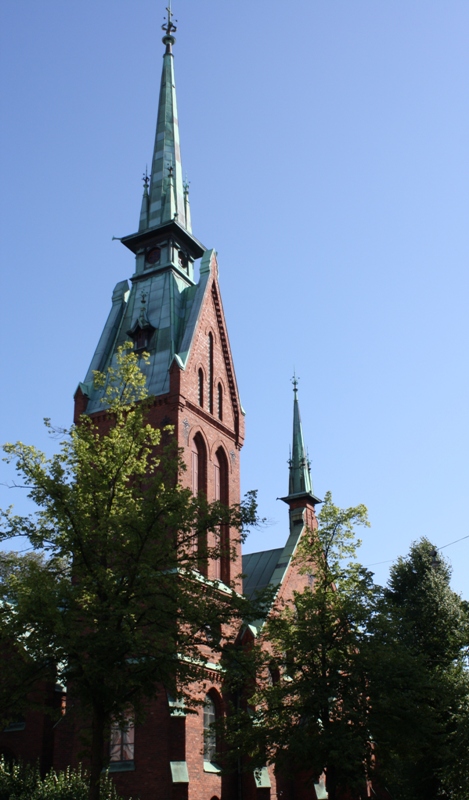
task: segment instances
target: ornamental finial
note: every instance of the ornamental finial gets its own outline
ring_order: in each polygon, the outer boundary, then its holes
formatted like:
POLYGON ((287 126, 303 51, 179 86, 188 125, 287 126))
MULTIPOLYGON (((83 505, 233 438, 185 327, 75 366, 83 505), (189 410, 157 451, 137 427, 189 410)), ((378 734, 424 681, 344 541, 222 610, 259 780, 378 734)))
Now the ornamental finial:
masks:
POLYGON ((294 370, 294 374, 291 380, 293 385, 293 390, 296 394, 297 390, 299 379, 296 375, 296 373, 294 370))
POLYGON ((162 30, 167 34, 163 37, 163 42, 169 47, 174 44, 175 40, 174 36, 172 36, 173 32, 176 32, 177 28, 174 22, 178 22, 175 19, 173 23, 173 17, 171 0, 169 0, 168 6, 166 7, 167 15, 167 20, 165 17, 165 22, 162 26, 162 30))
POLYGON ((148 190, 148 186, 150 181, 150 178, 148 174, 148 166, 146 166, 146 169, 144 174, 142 177, 143 182, 145 190, 148 190))

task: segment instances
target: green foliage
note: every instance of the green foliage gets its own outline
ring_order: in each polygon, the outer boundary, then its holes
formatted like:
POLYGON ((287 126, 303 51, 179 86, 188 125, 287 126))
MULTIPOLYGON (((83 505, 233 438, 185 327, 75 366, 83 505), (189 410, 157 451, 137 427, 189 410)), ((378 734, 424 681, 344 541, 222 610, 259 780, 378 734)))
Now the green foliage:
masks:
POLYGON ((235 731, 229 733, 235 745, 242 748, 244 742, 254 765, 260 766, 267 760, 288 769, 308 766, 318 776, 326 769, 329 797, 333 800, 339 787, 364 786, 365 766, 370 759, 366 679, 360 658, 361 648, 369 618, 373 610, 376 591, 369 573, 355 561, 355 551, 358 544, 354 527, 368 524, 366 508, 362 506, 342 510, 334 505, 328 492, 318 519, 319 529, 305 533, 298 547, 294 562, 303 574, 312 576, 312 585, 301 592, 295 592, 293 605, 278 603, 264 626, 259 645, 251 653, 262 676, 246 710, 234 715, 235 731))
MULTIPOLYGON (((412 545, 409 555, 398 560, 391 570, 390 579, 385 594, 384 616, 393 632, 392 647, 404 650, 414 683, 413 691, 419 702, 409 704, 412 712, 411 725, 402 725, 391 737, 387 730, 382 768, 387 784, 392 792, 404 800, 467 800, 467 787, 469 783, 469 675, 467 667, 469 648, 469 617, 467 606, 450 587, 450 568, 426 538, 412 545)), ((397 695, 395 708, 401 718, 408 697, 397 695)), ((389 685, 385 688, 389 696, 389 685)))
POLYGON ((355 526, 368 524, 364 506, 342 510, 335 506, 328 492, 318 518, 319 528, 303 536, 294 559, 301 573, 310 576, 310 586, 294 594, 293 604, 276 604, 264 626, 259 641, 241 659, 234 654, 228 667, 237 700, 227 724, 227 736, 236 757, 247 753, 250 768, 272 762, 286 771, 309 767, 317 777, 325 769, 329 800, 334 800, 341 790, 363 792, 366 776, 401 800, 467 800, 469 780, 469 685, 467 663, 469 648, 469 609, 449 587, 450 570, 441 558, 435 561, 433 546, 426 539, 412 546, 409 557, 400 559, 391 571, 390 583, 385 591, 373 583, 371 574, 357 563, 355 526))
MULTIPOLYGON (((244 537, 246 526, 255 521, 255 495, 251 493, 243 504, 226 507, 218 502, 210 504, 202 494, 196 497, 178 481, 185 468, 170 428, 155 430, 148 421, 151 404, 137 355, 126 345, 118 351, 116 366, 95 375, 95 383, 103 389, 103 412, 99 428, 96 419, 83 415, 78 424, 63 432, 59 453, 49 458, 35 448, 19 442, 3 446, 39 511, 29 516, 16 516, 11 508, 0 513, 2 537, 27 536, 33 547, 46 558, 26 559, 5 573, 0 586, 3 599, 1 622, 6 638, 19 643, 35 663, 54 663, 59 679, 72 685, 74 694, 92 717, 93 737, 91 745, 93 781, 102 769, 103 742, 112 718, 121 718, 131 705, 138 720, 143 714, 146 699, 152 696, 163 685, 173 696, 185 696, 188 707, 193 701, 186 687, 203 675, 204 660, 208 659, 207 629, 221 629, 227 634, 246 607, 233 589, 203 578, 203 568, 208 558, 232 557, 236 537, 244 537), (231 550, 222 554, 219 531, 224 525, 231 530, 231 550)), ((211 649, 221 649, 227 641, 223 636, 219 644, 211 643, 211 649)))
MULTIPOLYGON (((7 622, 11 615, 11 610, 6 602, 0 605, 0 655, 2 663, 2 679, 0 683, 0 730, 18 717, 28 708, 39 707, 39 698, 34 696, 34 688, 39 681, 47 680, 55 681, 55 664, 46 656, 40 659, 34 658, 27 646, 25 638, 12 638, 11 631, 7 622)), ((40 553, 29 553, 22 555, 12 552, 2 552, 0 556, 0 585, 4 590, 7 582, 20 581, 24 573, 36 570, 40 573, 44 568, 45 559, 40 553)))
MULTIPOLYGON (((43 779, 37 766, 19 763, 9 763, 4 757, 0 755, 0 800, 87 800, 88 794, 88 776, 81 766, 76 770, 68 768, 64 771, 57 773, 52 769, 43 779)), ((120 800, 110 776, 104 775, 101 780, 101 800, 120 800)))

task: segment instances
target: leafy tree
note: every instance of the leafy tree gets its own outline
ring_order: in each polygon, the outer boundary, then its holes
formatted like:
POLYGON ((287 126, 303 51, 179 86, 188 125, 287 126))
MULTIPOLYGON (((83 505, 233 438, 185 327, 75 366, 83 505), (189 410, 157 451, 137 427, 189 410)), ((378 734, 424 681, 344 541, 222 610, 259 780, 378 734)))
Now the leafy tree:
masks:
POLYGON ((11 508, 1 513, 3 537, 27 536, 35 549, 47 554, 47 560, 23 564, 22 570, 13 570, 3 582, 3 627, 9 637, 22 643, 29 656, 39 663, 54 662, 60 678, 70 684, 82 710, 91 718, 90 751, 90 800, 98 800, 105 740, 112 719, 123 719, 131 706, 137 717, 143 713, 144 702, 163 686, 173 695, 184 695, 190 705, 189 684, 201 677, 207 648, 207 630, 221 627, 228 638, 241 603, 234 591, 202 577, 207 558, 220 556, 220 547, 207 545, 224 525, 243 534, 246 525, 255 521, 255 499, 252 492, 244 503, 228 508, 193 494, 178 483, 178 476, 184 468, 169 429, 156 430, 147 422, 148 398, 137 356, 125 346, 119 351, 117 368, 95 375, 95 382, 103 388, 107 427, 99 429, 95 419, 82 415, 79 424, 64 432, 59 453, 49 458, 35 448, 19 442, 4 446, 39 510, 34 515, 16 516, 11 508))
POLYGON ((277 603, 265 623, 258 648, 253 649, 253 658, 261 663, 261 675, 247 711, 233 716, 233 730, 228 733, 236 748, 247 751, 253 766, 261 766, 267 760, 284 769, 308 767, 318 776, 324 771, 330 800, 336 800, 341 790, 358 786, 365 787, 366 765, 370 763, 372 755, 368 722, 369 709, 366 676, 361 659, 361 651, 370 617, 373 612, 376 593, 371 574, 356 562, 355 554, 358 544, 355 532, 356 525, 368 525, 367 512, 363 505, 342 510, 333 504, 331 494, 327 493, 318 521, 319 529, 305 533, 299 544, 295 561, 301 572, 313 576, 311 586, 295 593, 293 605, 277 603))
MULTIPOLYGON (((8 624, 5 624, 10 615, 8 604, 0 604, 0 655, 2 666, 2 678, 0 682, 0 730, 23 715, 26 709, 42 707, 42 694, 38 689, 44 681, 55 681, 55 665, 46 657, 34 659, 23 638, 13 639, 8 624)), ((43 568, 44 557, 37 553, 28 553, 22 556, 14 552, 7 553, 0 553, 0 586, 4 589, 7 582, 13 578, 18 579, 21 573, 36 568, 38 572, 43 568)))
MULTIPOLYGON (((412 546, 408 557, 399 559, 391 569, 390 578, 385 594, 387 618, 393 626, 394 644, 404 649, 413 667, 419 701, 413 709, 414 727, 411 736, 403 734, 403 730, 388 739, 387 756, 384 760, 386 779, 392 793, 404 800, 442 800, 447 797, 456 800, 466 800, 469 783, 469 675, 467 669, 467 658, 469 654, 469 617, 467 605, 450 587, 451 570, 427 538, 423 538, 412 546), (408 749, 401 746, 403 741, 411 745, 408 749)), ((396 702, 398 709, 405 705, 406 697, 397 697, 396 702)))

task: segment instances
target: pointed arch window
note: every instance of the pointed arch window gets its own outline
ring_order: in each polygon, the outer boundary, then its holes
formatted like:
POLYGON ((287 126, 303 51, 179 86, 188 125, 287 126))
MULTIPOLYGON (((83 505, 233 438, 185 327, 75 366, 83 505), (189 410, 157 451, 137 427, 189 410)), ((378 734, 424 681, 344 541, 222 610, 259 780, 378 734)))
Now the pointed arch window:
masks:
POLYGON ((198 400, 199 406, 203 408, 204 404, 204 376, 202 368, 199 368, 198 373, 198 400))
POLYGON ((218 383, 217 390, 217 404, 218 408, 217 408, 219 420, 223 421, 223 391, 221 383, 218 383))
POLYGON ((208 400, 209 412, 213 415, 213 371, 214 349, 213 335, 209 331, 208 338, 208 400))
MULTIPOLYGON (((214 459, 214 497, 215 501, 221 501, 221 472, 220 463, 217 452, 214 459)), ((219 557, 213 559, 213 573, 211 577, 218 580, 221 580, 221 554, 219 557)), ((221 548, 221 528, 219 539, 216 543, 221 548)), ((215 538, 218 539, 218 538, 215 534, 215 538)))
POLYGON ((197 495, 202 492, 206 493, 206 449, 205 444, 201 435, 197 433, 192 440, 191 445, 191 486, 193 494, 197 495))
MULTIPOLYGON (((229 503, 228 478, 228 462, 224 450, 220 447, 217 451, 214 458, 214 499, 222 503, 227 506, 229 503)), ((213 560, 213 565, 214 577, 228 584, 230 580, 230 539, 229 526, 225 524, 220 526, 219 541, 220 557, 213 560)))
POLYGON ((214 764, 217 749, 216 732, 214 727, 217 717, 217 711, 214 699, 210 694, 205 696, 203 715, 203 732, 204 740, 203 744, 204 762, 208 765, 214 764))
MULTIPOLYGON (((191 484, 192 492, 195 496, 201 493, 207 494, 207 454, 204 440, 198 432, 191 441, 191 484)), ((206 556, 207 544, 207 536, 206 532, 200 532, 196 536, 194 531, 194 547, 193 552, 198 555, 198 568, 201 573, 207 575, 207 560, 206 556)))

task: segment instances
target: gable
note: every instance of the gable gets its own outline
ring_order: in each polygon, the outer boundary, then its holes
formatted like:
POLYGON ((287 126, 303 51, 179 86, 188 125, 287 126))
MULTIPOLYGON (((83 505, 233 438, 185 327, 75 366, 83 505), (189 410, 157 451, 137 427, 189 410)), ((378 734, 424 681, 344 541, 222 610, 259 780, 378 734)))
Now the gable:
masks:
MULTIPOLYGON (((243 435, 241 421, 242 413, 218 282, 218 268, 214 251, 207 251, 206 255, 210 255, 208 280, 196 308, 194 302, 192 317, 188 325, 183 343, 184 351, 179 354, 184 361, 184 370, 181 374, 181 392, 187 404, 202 414, 209 413, 211 421, 234 432, 236 441, 242 443, 243 435)), ((201 275, 204 263, 201 268, 201 275)))

